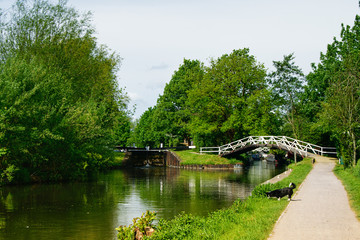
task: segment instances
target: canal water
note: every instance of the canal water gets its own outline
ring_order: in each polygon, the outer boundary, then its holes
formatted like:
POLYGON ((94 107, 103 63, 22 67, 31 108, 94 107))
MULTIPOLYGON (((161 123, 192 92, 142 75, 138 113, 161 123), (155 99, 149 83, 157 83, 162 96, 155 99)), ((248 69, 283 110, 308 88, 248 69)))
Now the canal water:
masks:
POLYGON ((140 217, 145 210, 157 211, 157 217, 169 219, 182 212, 205 216, 210 212, 231 206, 234 201, 239 198, 243 199, 247 197, 255 186, 285 170, 267 162, 257 161, 249 168, 239 168, 232 170, 189 170, 170 168, 136 168, 128 170, 114 170, 101 175, 96 182, 79 183, 46 184, 23 186, 0 187, 0 239, 33 240, 64 239, 97 239, 106 240, 116 239, 116 226, 131 224, 134 217, 140 217))

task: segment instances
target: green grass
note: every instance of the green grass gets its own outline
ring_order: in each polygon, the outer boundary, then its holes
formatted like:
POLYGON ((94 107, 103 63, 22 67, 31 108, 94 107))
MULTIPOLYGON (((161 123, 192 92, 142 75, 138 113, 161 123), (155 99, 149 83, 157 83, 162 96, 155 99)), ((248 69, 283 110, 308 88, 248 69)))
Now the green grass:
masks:
POLYGON ((207 217, 200 217, 189 214, 182 214, 171 220, 159 219, 158 229, 155 234, 151 239, 221 239, 227 240, 236 239, 267 239, 277 220, 288 204, 287 198, 278 201, 275 199, 267 199, 264 195, 265 190, 288 186, 289 182, 294 182, 298 187, 300 185, 312 168, 311 159, 305 159, 296 165, 288 166, 293 169, 289 176, 276 184, 269 184, 257 186, 253 191, 253 195, 245 200, 238 200, 229 208, 220 210, 212 213, 207 217))
POLYGON ((192 151, 194 150, 186 150, 184 151, 176 151, 175 153, 180 157, 181 161, 181 165, 209 165, 230 164, 238 164, 243 162, 235 159, 229 159, 218 156, 220 155, 212 154, 200 154, 197 152, 192 151))
POLYGON ((352 208, 355 212, 358 219, 360 220, 360 163, 358 163, 358 165, 354 168, 350 168, 344 169, 343 165, 338 165, 334 168, 334 172, 336 175, 342 182, 348 194, 350 202, 350 204, 352 208))

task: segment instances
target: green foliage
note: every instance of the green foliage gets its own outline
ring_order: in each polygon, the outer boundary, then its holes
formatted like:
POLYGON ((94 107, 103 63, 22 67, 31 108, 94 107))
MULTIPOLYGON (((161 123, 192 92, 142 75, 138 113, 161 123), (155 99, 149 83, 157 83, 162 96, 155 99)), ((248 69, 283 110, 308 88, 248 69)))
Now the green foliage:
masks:
POLYGON ((118 56, 110 52, 103 46, 98 46, 93 36, 94 30, 90 24, 90 14, 81 15, 74 9, 66 6, 66 1, 61 1, 56 5, 40 0, 31 2, 19 0, 1 21, 0 28, 0 86, 3 90, 0 94, 0 169, 6 169, 12 165, 19 169, 19 179, 31 177, 35 181, 83 179, 100 169, 107 160, 112 157, 111 147, 124 141, 130 130, 126 95, 117 87, 116 74, 120 60, 118 56))
POLYGON ((202 64, 196 60, 190 60, 184 59, 184 61, 177 71, 175 71, 169 83, 165 86, 163 95, 159 96, 156 106, 147 110, 141 117, 136 127, 135 131, 137 146, 144 147, 148 145, 155 147, 158 146, 162 143, 166 146, 176 146, 185 140, 190 143, 190 134, 188 124, 191 116, 187 105, 188 93, 197 82, 202 78, 204 71, 202 64))
POLYGON ((108 159, 106 162, 106 168, 109 169, 113 169, 120 168, 122 167, 122 163, 125 157, 125 153, 121 152, 114 152, 114 158, 108 159))
POLYGON ((224 55, 217 59, 212 59, 209 67, 204 67, 202 63, 198 61, 183 60, 184 62, 174 74, 170 82, 166 86, 163 94, 159 98, 156 106, 147 110, 141 117, 135 129, 135 138, 138 146, 159 146, 161 142, 169 146, 175 145, 185 140, 188 144, 192 138, 196 146, 211 146, 220 145, 248 135, 261 135, 277 133, 280 123, 273 110, 271 99, 271 93, 267 88, 265 79, 266 73, 264 66, 256 61, 255 57, 249 54, 249 49, 240 49, 224 55))
POLYGON ((156 120, 154 118, 155 106, 154 108, 150 107, 150 108, 146 110, 136 124, 135 130, 134 135, 135 133, 134 139, 136 142, 136 146, 139 147, 144 147, 148 146, 155 147, 158 143, 156 136, 160 135, 155 131, 154 132, 153 124, 156 120))
POLYGON ((304 79, 304 75, 299 67, 295 65, 294 58, 294 54, 288 54, 290 55, 285 55, 282 61, 273 61, 274 67, 277 69, 269 75, 270 84, 272 92, 272 100, 275 104, 277 108, 277 113, 282 116, 283 116, 285 124, 289 126, 291 130, 289 133, 298 140, 301 132, 300 126, 301 120, 298 115, 297 110, 297 106, 299 102, 300 95, 303 91, 304 79))
POLYGON ((166 139, 164 139, 165 143, 169 142, 170 146, 172 141, 173 143, 186 141, 190 143, 190 133, 187 125, 190 120, 190 113, 187 105, 188 93, 193 87, 204 75, 204 71, 202 63, 197 60, 192 60, 194 61, 184 59, 183 63, 173 75, 171 80, 165 87, 163 95, 159 97, 156 110, 154 116, 157 121, 154 121, 156 131, 162 131, 166 139))
POLYGON ((193 237, 193 233, 198 227, 203 227, 204 221, 202 218, 194 216, 190 214, 188 214, 182 213, 174 218, 174 219, 169 221, 162 219, 160 219, 155 234, 152 239, 182 239, 191 238, 192 235, 193 237))
POLYGON ((157 105, 143 114, 136 127, 134 139, 139 146, 159 146, 160 142, 170 146, 178 144, 184 140, 192 139, 196 146, 217 146, 251 135, 291 135, 295 138, 323 146, 332 146, 336 145, 345 162, 345 166, 355 166, 357 162, 358 147, 360 132, 360 80, 359 70, 360 16, 356 16, 353 27, 342 25, 341 40, 334 39, 333 43, 328 45, 326 53, 321 53, 319 64, 312 64, 312 70, 304 80, 304 75, 299 67, 294 63, 294 54, 285 55, 282 61, 273 61, 275 70, 267 75, 264 66, 256 61, 255 57, 249 54, 249 49, 240 49, 224 55, 217 59, 211 59, 210 66, 206 67, 201 62, 185 60, 166 87, 163 95, 159 97, 157 105))
POLYGON ((345 166, 356 166, 357 158, 356 154, 358 149, 357 142, 360 136, 359 126, 360 120, 360 72, 359 74, 360 60, 359 44, 360 36, 360 16, 356 16, 353 27, 342 25, 341 36, 340 41, 335 38, 333 43, 328 46, 326 54, 321 54, 321 60, 317 67, 314 67, 314 71, 310 78, 316 80, 316 85, 321 86, 319 95, 323 101, 321 106, 323 110, 320 116, 322 123, 328 126, 333 136, 337 139, 342 156, 345 160, 345 166))
POLYGON ((143 213, 141 217, 137 217, 133 219, 133 224, 128 226, 120 226, 116 229, 118 232, 117 238, 120 240, 134 240, 136 235, 136 232, 139 231, 145 236, 146 236, 146 229, 150 227, 151 228, 153 227, 152 223, 156 218, 156 212, 152 212, 148 210, 147 209, 146 213, 143 213))
POLYGON ((266 111, 261 114, 256 113, 262 108, 257 109, 254 104, 262 105, 264 103, 266 107, 269 99, 253 97, 255 95, 265 97, 269 95, 263 93, 266 91, 265 79, 266 73, 263 65, 256 62, 255 57, 249 54, 249 49, 234 50, 231 54, 225 54, 216 60, 212 60, 204 76, 199 83, 192 88, 188 95, 188 103, 192 116, 189 126, 192 135, 195 141, 197 146, 215 146, 238 139, 246 135, 249 128, 245 129, 242 123, 247 122, 251 122, 253 131, 260 130, 264 133, 270 131, 263 126, 256 128, 257 123, 261 123, 262 119, 270 114, 270 111, 266 111), (257 117, 247 116, 253 110, 254 110, 257 117))
POLYGON ((133 227, 131 225, 129 226, 118 226, 120 227, 115 229, 118 231, 117 238, 121 240, 131 240, 135 239, 135 235, 133 227))
POLYGON ((16 172, 20 170, 14 165, 10 164, 5 170, 3 170, 0 176, 0 183, 12 183, 15 177, 16 172))

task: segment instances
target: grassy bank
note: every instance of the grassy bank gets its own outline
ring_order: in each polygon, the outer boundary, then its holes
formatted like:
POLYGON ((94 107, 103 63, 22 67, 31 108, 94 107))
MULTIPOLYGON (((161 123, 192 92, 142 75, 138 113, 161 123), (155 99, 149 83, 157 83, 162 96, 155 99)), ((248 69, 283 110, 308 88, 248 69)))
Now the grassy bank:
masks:
POLYGON ((360 165, 358 162, 358 164, 355 168, 351 168, 345 169, 342 165, 338 165, 334 168, 334 172, 336 175, 342 182, 348 194, 350 202, 350 204, 352 208, 355 212, 358 219, 360 219, 360 165))
POLYGON ((230 164, 237 164, 242 163, 242 161, 234 159, 229 159, 218 156, 220 155, 212 154, 200 154, 191 150, 186 150, 182 151, 176 151, 175 153, 180 157, 181 161, 181 165, 209 165, 230 164))
POLYGON ((230 208, 224 209, 211 213, 206 217, 200 217, 189 214, 182 214, 171 220, 160 219, 155 234, 149 239, 222 239, 226 240, 233 239, 266 239, 269 235, 273 228, 275 223, 288 204, 286 197, 280 201, 273 199, 267 199, 264 193, 268 191, 276 188, 288 186, 290 182, 294 182, 298 186, 300 185, 312 168, 311 159, 305 159, 296 165, 288 166, 293 169, 290 176, 275 184, 268 184, 257 186, 254 190, 252 196, 244 200, 237 200, 230 208))
MULTIPOLYGON (((209 165, 230 164, 237 164, 242 163, 242 161, 234 159, 229 159, 218 156, 220 155, 212 154, 200 154, 191 150, 184 150, 180 151, 175 151, 176 154, 180 157, 181 161, 181 165, 209 165)), ((125 155, 125 153, 121 152, 114 152, 114 159, 108 162, 107 163, 107 167, 110 169, 116 168, 120 168, 124 159, 125 155)))

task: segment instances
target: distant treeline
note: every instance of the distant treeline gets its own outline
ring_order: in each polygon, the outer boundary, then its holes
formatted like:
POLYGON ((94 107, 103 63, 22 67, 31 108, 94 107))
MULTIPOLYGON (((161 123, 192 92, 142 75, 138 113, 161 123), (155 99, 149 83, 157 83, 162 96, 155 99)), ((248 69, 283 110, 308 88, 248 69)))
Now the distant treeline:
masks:
POLYGON ((312 70, 306 77, 296 64, 294 54, 285 55, 281 61, 273 61, 275 71, 270 72, 249 53, 249 49, 240 49, 211 60, 208 66, 198 60, 191 60, 185 59, 166 86, 163 93, 158 99, 156 105, 145 111, 138 121, 129 142, 135 142, 139 147, 150 146, 158 146, 162 143, 167 146, 171 146, 192 141, 197 146, 218 146, 251 135, 284 135, 323 146, 336 146, 347 166, 356 165, 360 130, 360 17, 356 16, 354 26, 341 26, 341 40, 334 39, 333 43, 328 45, 326 53, 320 53, 320 62, 312 65, 312 70))

